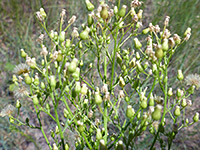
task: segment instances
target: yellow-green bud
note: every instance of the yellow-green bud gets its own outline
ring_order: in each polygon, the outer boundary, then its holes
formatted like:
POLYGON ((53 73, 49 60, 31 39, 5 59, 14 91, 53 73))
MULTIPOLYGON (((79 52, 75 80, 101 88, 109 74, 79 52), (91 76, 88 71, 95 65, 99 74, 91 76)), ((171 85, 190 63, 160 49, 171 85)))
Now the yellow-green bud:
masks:
POLYGON ((69 48, 71 46, 71 42, 70 39, 66 39, 65 44, 66 48, 69 48))
POLYGON ((140 59, 140 55, 139 52, 136 52, 136 59, 139 60, 140 59))
POLYGON ((69 65, 67 69, 68 69, 69 73, 72 73, 76 71, 77 65, 78 60, 77 60, 75 57, 69 65))
POLYGON ((177 97, 180 98, 181 97, 183 93, 182 90, 178 89, 177 90, 177 97))
POLYGON ((59 41, 60 43, 64 42, 65 38, 65 32, 63 31, 62 30, 59 36, 59 41))
POLYGON ((65 150, 69 150, 69 146, 66 142, 65 146, 65 150))
POLYGON ((80 73, 80 69, 81 68, 77 67, 75 72, 73 74, 72 72, 72 76, 77 82, 79 79, 80 73))
POLYGON ((87 93, 87 91, 88 89, 86 84, 82 84, 81 93, 81 94, 86 95, 87 93))
POLYGON ((195 122, 198 122, 199 120, 199 113, 197 111, 193 118, 194 123, 195 122))
POLYGON ((134 57, 129 63, 129 67, 134 67, 136 64, 136 58, 134 57))
POLYGON ((188 124, 189 123, 189 119, 187 118, 186 117, 185 123, 188 124))
POLYGON ((150 95, 149 106, 154 106, 154 98, 152 92, 150 95))
POLYGON ((25 76, 25 83, 29 85, 32 83, 32 79, 27 73, 25 76))
POLYGON ((180 111, 180 107, 178 106, 176 106, 174 113, 174 114, 176 117, 180 116, 181 112, 180 111))
POLYGON ((81 90, 80 82, 76 82, 75 85, 75 90, 76 94, 78 94, 82 91, 81 90))
POLYGON ((23 49, 19 50, 21 51, 21 57, 25 58, 27 55, 23 49))
POLYGON ((39 99, 38 101, 37 95, 35 95, 32 97, 33 103, 34 105, 38 105, 39 103, 39 99))
POLYGON ((126 112, 126 116, 130 119, 134 116, 135 112, 131 105, 128 105, 127 108, 126 112))
POLYGON ((186 99, 183 99, 181 103, 182 108, 183 107, 186 107, 187 106, 187 102, 186 99))
POLYGON ((55 76, 51 75, 53 76, 50 76, 50 85, 53 90, 56 86, 56 81, 55 76))
POLYGON ((11 123, 14 124, 14 120, 11 116, 9 119, 10 124, 11 123))
POLYGON ((46 18, 46 14, 43 8, 40 8, 40 14, 44 20, 46 18))
POLYGON ((88 30, 84 29, 86 30, 83 30, 80 34, 80 36, 81 40, 85 40, 89 38, 89 34, 88 30))
POLYGON ((102 6, 102 9, 100 13, 101 19, 102 17, 105 21, 108 17, 108 13, 107 6, 102 6))
POLYGON ((124 79, 121 77, 120 76, 119 83, 120 87, 122 87, 122 89, 125 85, 124 79))
POLYGON ((78 126, 78 130, 80 133, 84 132, 85 129, 84 126, 83 122, 77 121, 78 126))
POLYGON ((102 137, 101 130, 99 129, 97 129, 96 138, 98 140, 102 139, 102 137))
POLYGON ((144 34, 146 34, 151 30, 148 28, 145 29, 141 32, 144 34))
POLYGON ((136 38, 134 38, 134 42, 135 46, 136 49, 140 49, 142 46, 142 45, 138 39, 136 38))
POLYGON ((169 88, 168 92, 168 96, 171 97, 173 95, 172 88, 169 88))
POLYGON ((192 28, 188 27, 185 32, 184 35, 185 38, 187 35, 187 34, 191 34, 191 29, 192 28))
POLYGON ((142 100, 140 104, 141 108, 145 109, 146 107, 147 109, 147 99, 143 99, 145 100, 142 100))
POLYGON ((42 83, 40 85, 42 89, 45 89, 45 85, 44 82, 40 82, 42 83))
POLYGON ((140 63, 139 61, 136 62, 137 68, 140 72, 143 72, 143 68, 140 63))
POLYGON ((162 48, 163 51, 167 51, 169 49, 168 40, 169 39, 163 39, 162 48))
POLYGON ((99 105, 102 103, 102 98, 99 93, 100 92, 95 92, 95 103, 99 105))
POLYGON ((183 70, 178 70, 178 72, 177 77, 179 81, 180 79, 180 81, 184 79, 184 77, 182 71, 183 70))
POLYGON ((117 63, 120 64, 122 63, 122 59, 119 53, 117 53, 117 63))
POLYGON ((58 126, 56 126, 55 131, 56 134, 59 134, 59 130, 58 126))
POLYGON ((160 120, 161 116, 162 105, 161 107, 161 105, 157 105, 155 108, 154 112, 152 114, 152 118, 155 120, 160 120))
POLYGON ((139 20, 140 18, 141 20, 143 11, 144 10, 140 9, 137 15, 139 20))
POLYGON ((164 55, 162 48, 158 48, 157 50, 156 48, 155 55, 158 59, 163 57, 164 55))
POLYGON ((16 108, 19 108, 17 109, 21 108, 21 104, 19 100, 17 100, 16 104, 16 108))
POLYGON ((127 6, 125 5, 123 5, 121 9, 118 14, 119 14, 120 17, 124 17, 126 13, 126 10, 127 6))
POLYGON ((118 14, 118 7, 116 6, 114 6, 114 13, 115 15, 118 14))
POLYGON ((86 6, 88 10, 88 11, 92 11, 94 9, 94 5, 88 0, 85 0, 86 6))

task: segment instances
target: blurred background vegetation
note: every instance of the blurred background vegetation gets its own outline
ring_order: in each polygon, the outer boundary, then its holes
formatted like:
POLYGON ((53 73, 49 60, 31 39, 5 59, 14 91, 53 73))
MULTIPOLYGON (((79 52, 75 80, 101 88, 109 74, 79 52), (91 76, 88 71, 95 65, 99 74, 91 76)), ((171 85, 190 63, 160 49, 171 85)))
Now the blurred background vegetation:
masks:
MULTIPOLYGON (((77 20, 74 26, 80 27, 81 24, 84 23, 87 17, 87 11, 85 8, 84 0, 0 0, 0 68, 0 110, 8 104, 15 104, 15 100, 13 94, 9 90, 9 85, 11 84, 13 67, 23 61, 19 57, 21 47, 29 54, 33 56, 39 54, 38 46, 36 42, 37 38, 43 30, 40 27, 35 18, 35 12, 39 10, 42 6, 47 11, 48 17, 48 30, 56 29, 62 8, 65 8, 67 12, 67 19, 71 18, 72 15, 77 15, 77 20)), ((161 25, 166 15, 170 16, 170 25, 169 29, 182 36, 187 27, 192 27, 192 35, 190 41, 179 47, 171 62, 173 68, 171 68, 171 76, 175 76, 171 80, 171 82, 176 82, 176 75, 177 69, 182 69, 185 75, 192 73, 196 73, 200 74, 200 43, 199 39, 200 31, 200 0, 140 0, 144 2, 143 6, 144 12, 144 18, 143 20, 144 24, 150 22, 161 25)), ((20 129, 10 126, 8 118, 0 118, 0 150, 9 150, 41 149, 41 148, 45 141, 42 142, 38 134, 34 134, 26 128, 22 128, 20 129)), ((200 125, 197 125, 182 131, 177 137, 173 146, 173 149, 181 149, 194 150, 200 148, 200 125)), ((192 97, 194 104, 192 110, 189 109, 188 116, 190 116, 190 111, 196 111, 200 112, 200 98, 199 100, 200 93, 198 93, 192 97)), ((121 0, 122 4, 130 5, 131 0, 121 0)), ((91 0, 97 7, 98 4, 97 0, 91 0)), ((139 149, 144 149, 142 145, 139 149)), ((113 4, 116 2, 112 0, 113 4)), ((27 103, 27 109, 29 107, 27 103)), ((27 112, 25 115, 29 115, 27 112)))

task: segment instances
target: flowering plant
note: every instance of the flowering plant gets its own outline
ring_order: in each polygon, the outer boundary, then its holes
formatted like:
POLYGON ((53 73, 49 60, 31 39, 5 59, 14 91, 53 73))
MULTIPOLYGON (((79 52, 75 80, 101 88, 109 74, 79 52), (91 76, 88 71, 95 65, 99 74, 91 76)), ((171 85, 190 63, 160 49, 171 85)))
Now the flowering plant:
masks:
POLYGON ((143 10, 139 9, 142 3, 137 0, 132 0, 130 9, 120 3, 112 9, 102 1, 97 9, 89 0, 85 0, 86 8, 91 12, 88 16, 87 23, 82 25, 82 30, 74 27, 71 33, 67 31, 77 19, 74 15, 65 25, 65 9, 61 13, 59 31, 48 31, 46 19, 47 15, 43 8, 36 12, 36 16, 44 30, 46 34, 41 34, 38 40, 41 47, 41 55, 36 58, 32 58, 21 48, 21 55, 25 60, 25 64, 20 64, 15 68, 13 78, 14 85, 17 90, 15 94, 18 99, 16 103, 18 114, 12 115, 13 106, 9 105, 1 112, 1 116, 8 115, 11 123, 21 126, 22 125, 35 129, 40 129, 50 149, 56 150, 59 149, 100 149, 100 150, 116 148, 118 150, 125 149, 130 149, 137 144, 136 140, 143 135, 149 134, 153 140, 149 146, 150 149, 154 149, 156 141, 160 142, 161 148, 166 146, 170 149, 172 142, 176 135, 182 128, 190 126, 199 120, 199 113, 196 113, 191 120, 185 117, 185 111, 187 107, 191 107, 192 103, 188 98, 194 91, 200 87, 200 76, 196 74, 187 76, 184 81, 184 75, 180 69, 177 73, 177 78, 181 84, 181 88, 173 89, 173 85, 169 85, 168 80, 168 69, 170 61, 178 46, 189 40, 191 33, 191 28, 187 29, 182 37, 176 34, 172 35, 168 29, 170 17, 166 16, 162 30, 158 25, 150 23, 148 27, 144 28, 142 26, 143 10), (25 96, 32 101, 38 121, 38 125, 29 123, 29 117, 25 121, 19 120, 19 113, 21 106, 20 97, 25 96), (43 113, 47 114, 55 124, 54 129, 45 132, 42 115, 43 113), (66 135, 68 130, 77 135, 74 142, 70 142, 66 135), (164 135, 168 139, 166 143, 161 139, 164 135), (132 42, 134 46, 127 46, 128 41, 132 42), (49 37, 51 46, 46 45, 49 37), (156 89, 160 93, 155 93, 156 89), (50 134, 51 138, 47 135, 50 134))

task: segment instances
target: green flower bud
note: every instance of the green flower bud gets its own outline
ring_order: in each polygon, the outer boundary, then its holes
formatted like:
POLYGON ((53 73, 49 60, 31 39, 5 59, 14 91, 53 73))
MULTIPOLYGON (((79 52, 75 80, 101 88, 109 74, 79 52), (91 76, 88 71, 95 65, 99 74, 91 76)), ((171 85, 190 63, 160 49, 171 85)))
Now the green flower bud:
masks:
POLYGON ((116 150, 124 150, 123 143, 121 140, 116 144, 116 150))
POLYGON ((140 59, 140 55, 139 52, 136 52, 136 59, 139 60, 140 59))
POLYGON ((101 18, 105 20, 108 18, 108 13, 107 6, 102 6, 102 9, 100 13, 101 18))
POLYGON ((140 72, 143 72, 143 68, 140 63, 139 61, 136 62, 137 68, 140 72))
POLYGON ((188 93, 191 94, 193 94, 195 89, 195 86, 194 85, 192 86, 188 89, 188 93))
POLYGON ((172 88, 169 88, 168 92, 168 96, 171 97, 173 95, 172 88))
POLYGON ((114 6, 114 13, 115 15, 118 14, 118 7, 116 6, 114 6))
POLYGON ((14 124, 14 120, 13 117, 10 117, 9 120, 10 123, 14 124))
POLYGON ((59 62, 61 62, 63 60, 63 56, 61 52, 58 52, 58 55, 56 60, 59 62))
POLYGON ((44 20, 46 18, 46 14, 43 8, 40 8, 40 14, 44 20))
POLYGON ((67 49, 68 48, 71 46, 71 42, 70 39, 66 39, 65 45, 67 49))
POLYGON ((141 108, 145 109, 146 107, 147 109, 147 100, 143 99, 145 100, 142 100, 140 104, 141 108))
POLYGON ((94 9, 94 5, 88 0, 85 0, 86 6, 88 10, 88 11, 92 11, 94 9))
POLYGON ((40 82, 39 83, 39 79, 38 76, 36 76, 33 83, 34 83, 34 85, 38 86, 40 82))
POLYGON ((59 130, 58 126, 56 126, 55 131, 56 134, 59 134, 59 130))
POLYGON ((117 63, 120 64, 122 63, 122 59, 119 53, 117 53, 117 63))
POLYGON ((59 36, 59 41, 60 43, 64 42, 65 38, 65 32, 63 31, 62 30, 59 36))
POLYGON ((187 106, 187 102, 186 99, 183 99, 181 103, 182 108, 183 107, 186 107, 187 106))
POLYGON ((96 104, 100 105, 102 102, 102 98, 99 93, 100 92, 95 92, 95 104, 96 104))
POLYGON ((136 49, 140 49, 142 46, 142 45, 138 39, 136 38, 134 38, 134 42, 135 46, 136 49))
POLYGON ((78 126, 78 130, 80 133, 84 132, 85 129, 84 126, 83 122, 77 121, 78 126))
POLYGON ((78 94, 82 91, 81 90, 80 82, 76 82, 75 85, 75 90, 76 94, 78 94))
POLYGON ((162 105, 161 107, 161 105, 157 105, 155 108, 154 112, 152 114, 152 118, 155 120, 160 120, 161 116, 162 105))
POLYGON ((131 101, 130 100, 130 99, 127 95, 125 98, 126 103, 127 102, 131 101))
POLYGON ((21 51, 21 57, 26 58, 27 55, 23 49, 19 50, 21 51))
POLYGON ((45 85, 44 82, 40 82, 42 83, 40 85, 42 89, 45 89, 45 85))
POLYGON ((188 118, 186 118, 185 123, 188 124, 189 122, 188 118))
POLYGON ((141 20, 142 16, 143 10, 140 9, 137 15, 139 20, 140 18, 141 20))
POLYGON ((176 106, 174 113, 174 114, 176 117, 180 116, 181 112, 180 111, 180 107, 178 106, 176 106))
POLYGON ((88 14, 88 18, 87 23, 88 21, 88 26, 91 27, 94 22, 94 20, 91 14, 88 14))
POLYGON ((29 85, 32 83, 32 78, 27 74, 25 74, 25 83, 29 85))
POLYGON ((118 14, 119 14, 120 17, 124 17, 126 13, 126 10, 127 6, 125 5, 123 5, 121 9, 118 14))
POLYGON ((98 140, 102 139, 102 137, 101 130, 99 129, 97 129, 96 138, 98 140))
POLYGON ((158 48, 157 50, 156 48, 155 55, 158 59, 163 57, 164 55, 163 50, 160 48, 158 48))
POLYGON ((129 63, 129 67, 134 67, 136 64, 136 58, 134 57, 129 63))
POLYGON ((69 146, 66 142, 65 146, 65 150, 69 150, 69 146))
POLYGON ((79 80, 80 74, 80 69, 81 68, 77 67, 75 72, 73 74, 72 72, 72 76, 77 82, 79 80))
POLYGON ((182 71, 183 70, 178 70, 178 72, 177 77, 179 81, 183 80, 184 78, 182 71))
POLYGON ((145 29, 141 32, 144 34, 146 34, 151 30, 148 28, 145 29))
POLYGON ((199 113, 198 112, 194 115, 193 120, 194 122, 198 122, 199 120, 199 113))
POLYGON ((69 73, 72 73, 76 71, 77 65, 78 60, 77 60, 75 57, 69 65, 67 69, 68 69, 69 73))
POLYGON ((42 59, 41 64, 43 67, 45 64, 45 63, 44 59, 42 59))
POLYGON ((179 99, 182 95, 182 90, 178 89, 177 90, 177 96, 179 99))
POLYGON ((67 118, 68 118, 69 113, 67 109, 64 108, 63 113, 64 111, 64 117, 67 118))
POLYGON ((124 79, 121 77, 120 76, 119 83, 120 87, 122 87, 122 89, 125 85, 124 79))
POLYGON ((89 38, 89 33, 86 29, 84 30, 80 33, 80 36, 81 40, 85 40, 89 38))
POLYGON ((38 101, 37 95, 35 95, 32 97, 33 103, 34 105, 38 105, 39 103, 39 99, 38 101))
POLYGON ((127 108, 126 112, 126 116, 130 119, 134 116, 135 112, 131 105, 128 105, 127 108))
POLYGON ((151 93, 149 102, 149 106, 154 106, 154 98, 152 93, 151 93))
POLYGON ((82 84, 81 93, 81 94, 86 95, 87 93, 87 91, 88 89, 86 84, 82 84))
POLYGON ((56 81, 55 76, 51 75, 53 76, 50 76, 50 85, 53 90, 56 86, 56 81))
POLYGON ((163 39, 162 48, 163 51, 167 51, 169 49, 168 40, 169 39, 163 39))
POLYGON ((188 27, 185 32, 184 35, 185 38, 187 35, 187 34, 191 34, 191 29, 192 28, 188 27))
POLYGON ((21 104, 19 100, 17 100, 16 104, 16 108, 19 108, 17 109, 21 108, 21 104))

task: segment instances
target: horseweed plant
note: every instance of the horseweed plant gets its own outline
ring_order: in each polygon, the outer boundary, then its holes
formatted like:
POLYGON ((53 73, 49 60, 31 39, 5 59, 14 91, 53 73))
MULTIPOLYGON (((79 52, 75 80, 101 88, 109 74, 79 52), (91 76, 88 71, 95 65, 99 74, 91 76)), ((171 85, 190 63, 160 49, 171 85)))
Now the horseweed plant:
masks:
POLYGON ((189 40, 191 33, 191 28, 187 29, 182 37, 176 34, 172 35, 168 29, 170 16, 165 18, 163 28, 151 23, 145 28, 142 27, 142 18, 143 10, 139 9, 142 3, 137 0, 132 1, 130 10, 125 4, 121 6, 119 1, 117 6, 112 9, 102 1, 97 9, 89 0, 85 0, 86 8, 92 13, 88 14, 87 23, 83 24, 81 29, 74 27, 71 33, 67 32, 76 20, 76 16, 74 16, 66 23, 64 23, 66 12, 62 10, 58 33, 52 30, 49 32, 46 25, 46 14, 43 8, 36 12, 36 16, 44 30, 46 34, 41 34, 38 40, 41 47, 41 55, 36 58, 32 58, 21 48, 21 55, 25 60, 25 64, 20 64, 14 69, 13 81, 16 89, 15 96, 17 97, 16 106, 18 110, 18 114, 13 115, 13 106, 9 105, 1 112, 1 116, 9 115, 10 122, 18 126, 26 126, 41 131, 50 149, 56 150, 59 149, 98 149, 103 150, 116 148, 118 150, 127 149, 133 149, 138 142, 139 137, 146 135, 153 140, 146 146, 154 150, 156 141, 160 142, 160 146, 170 149, 172 142, 176 135, 180 130, 193 124, 199 120, 199 113, 197 113, 191 118, 186 118, 185 112, 187 108, 192 106, 192 102, 189 97, 194 91, 200 87, 200 76, 196 74, 188 75, 185 79, 181 69, 177 73, 177 81, 181 88, 169 84, 168 77, 170 61, 178 46, 189 40), (28 117, 24 122, 18 118, 21 106, 20 97, 26 96, 33 104, 38 121, 35 125, 30 123, 28 117), (46 113, 52 120, 55 124, 51 130, 44 131, 44 122, 41 113, 46 113), (66 138, 67 130, 72 132, 76 135, 75 144, 66 138), (132 42, 134 46, 127 46, 128 41, 132 42), (52 42, 47 48, 48 39, 52 42))

